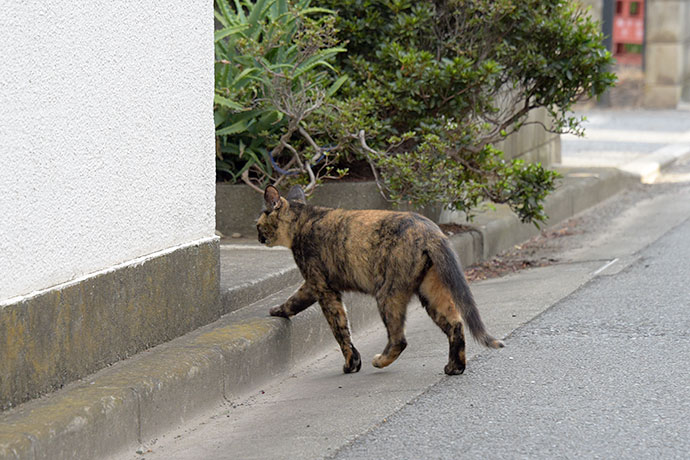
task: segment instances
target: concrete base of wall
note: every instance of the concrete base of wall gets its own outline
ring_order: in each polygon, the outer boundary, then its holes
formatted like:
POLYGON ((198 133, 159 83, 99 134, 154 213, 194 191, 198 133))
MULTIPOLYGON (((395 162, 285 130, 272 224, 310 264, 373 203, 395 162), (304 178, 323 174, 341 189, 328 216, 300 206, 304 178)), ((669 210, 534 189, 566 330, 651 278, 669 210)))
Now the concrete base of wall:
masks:
POLYGON ((214 238, 148 258, 83 280, 62 285, 0 307, 0 411, 56 389, 131 355, 172 339, 218 319, 220 315, 219 289, 220 275, 218 240, 214 238))
POLYGON ((496 147, 503 152, 506 159, 521 159, 528 163, 540 163, 545 166, 561 162, 561 150, 560 135, 546 130, 545 127, 552 127, 552 122, 546 109, 540 108, 531 111, 520 130, 507 138, 503 141, 496 144, 496 147))
POLYGON ((642 106, 649 109, 672 109, 676 108, 681 100, 681 96, 682 88, 677 85, 670 85, 666 86, 662 85, 646 85, 644 91, 642 106))

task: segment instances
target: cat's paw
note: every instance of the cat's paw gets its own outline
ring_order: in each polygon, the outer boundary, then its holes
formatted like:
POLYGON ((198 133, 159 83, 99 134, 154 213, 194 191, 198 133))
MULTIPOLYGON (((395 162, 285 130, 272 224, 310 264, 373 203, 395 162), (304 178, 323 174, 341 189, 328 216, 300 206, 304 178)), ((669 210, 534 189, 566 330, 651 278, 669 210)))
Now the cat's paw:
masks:
POLYGON ((382 368, 386 367, 389 363, 387 363, 382 354, 377 354, 373 357, 372 364, 373 366, 378 368, 382 368))
POLYGON ((465 364, 462 363, 450 362, 444 367, 444 372, 448 375, 458 375, 462 374, 465 370, 465 364))
POLYGON ((360 371, 361 367, 361 359, 360 355, 356 349, 353 349, 353 352, 349 359, 346 360, 346 364, 343 367, 343 372, 347 374, 348 373, 355 373, 360 371))
POLYGON ((277 317, 289 318, 289 316, 282 308, 282 306, 276 306, 278 307, 274 307, 269 310, 269 314, 272 316, 277 317))

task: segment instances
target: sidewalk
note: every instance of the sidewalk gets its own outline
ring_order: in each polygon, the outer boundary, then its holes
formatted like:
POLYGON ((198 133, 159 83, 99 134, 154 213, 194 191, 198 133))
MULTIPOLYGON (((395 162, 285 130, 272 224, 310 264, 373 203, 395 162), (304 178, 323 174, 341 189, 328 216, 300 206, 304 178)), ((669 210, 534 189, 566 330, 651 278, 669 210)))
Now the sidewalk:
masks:
POLYGON ((690 148, 690 111, 675 110, 651 111, 607 110, 591 110, 586 113, 577 113, 586 116, 587 120, 584 124, 587 134, 583 139, 572 135, 562 135, 562 163, 566 166, 605 167, 615 167, 639 176, 644 183, 652 182, 663 168, 687 155, 690 148))
MULTIPOLYGON (((221 244, 221 285, 224 316, 217 322, 112 366, 46 397, 27 403, 0 415, 0 458, 102 458, 122 450, 135 451, 141 444, 225 401, 235 401, 262 383, 288 372, 296 364, 333 343, 331 332, 318 309, 311 308, 289 321, 268 316, 267 309, 280 303, 295 290, 301 279, 288 250, 262 248, 250 240, 239 244, 221 244)), ((640 180, 651 180, 652 172, 690 154, 690 112, 644 112, 640 113, 592 112, 586 140, 563 138, 563 182, 547 201, 546 208, 552 226, 612 196, 640 180), (637 177, 629 172, 642 171, 637 177), (592 165, 616 168, 593 168, 592 165)), ((495 211, 479 215, 474 223, 477 231, 452 236, 452 240, 465 266, 479 262, 536 234, 535 226, 523 224, 502 206, 495 211)), ((379 319, 372 299, 359 295, 348 295, 345 299, 354 329, 379 319)))

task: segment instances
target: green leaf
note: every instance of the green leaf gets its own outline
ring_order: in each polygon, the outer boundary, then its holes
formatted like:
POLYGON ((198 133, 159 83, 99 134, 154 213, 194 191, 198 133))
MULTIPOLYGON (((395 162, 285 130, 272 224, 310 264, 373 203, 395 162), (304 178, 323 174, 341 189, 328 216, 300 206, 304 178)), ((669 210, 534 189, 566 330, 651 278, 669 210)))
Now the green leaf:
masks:
POLYGON ((317 53, 306 60, 298 66, 293 77, 297 77, 311 70, 316 67, 321 66, 327 67, 335 72, 335 70, 331 64, 327 62, 327 60, 339 53, 345 52, 346 48, 331 48, 322 50, 317 53))
POLYGON ((333 10, 325 8, 317 7, 312 7, 301 10, 301 13, 305 15, 311 15, 320 13, 323 14, 335 14, 337 13, 333 10))
POLYGON ((249 125, 248 120, 241 120, 225 128, 216 131, 216 135, 224 135, 235 134, 246 131, 249 125))
MULTIPOLYGON (((233 0, 233 1, 235 5, 235 11, 238 16, 244 21, 245 17, 243 10, 243 4, 242 0, 233 0)), ((246 0, 244 3, 247 4, 246 0)))
POLYGON ((231 100, 217 94, 214 97, 214 103, 234 110, 240 111, 245 110, 243 106, 231 100))
POLYGON ((232 16, 231 14, 229 5, 226 0, 216 0, 215 4, 217 5, 220 10, 220 13, 218 10, 214 10, 214 15, 217 20, 225 27, 229 26, 229 21, 232 16))
POLYGON ((226 120, 225 116, 218 111, 215 111, 214 114, 214 123, 216 128, 224 122, 226 121, 226 120))
POLYGON ((239 24, 241 25, 228 26, 221 30, 215 31, 214 36, 214 42, 217 42, 231 35, 236 34, 245 30, 249 28, 249 24, 239 24))
POLYGON ((326 93, 329 97, 333 96, 340 88, 348 78, 347 74, 340 77, 328 88, 328 89, 326 93))
POLYGON ((260 31, 260 19, 265 13, 268 8, 269 7, 265 7, 266 0, 257 0, 252 6, 247 21, 250 27, 248 31, 248 35, 256 39, 260 31))
POLYGON ((276 11, 276 16, 281 16, 287 13, 288 11, 288 1, 286 0, 279 0, 275 3, 274 7, 276 11))
POLYGON ((267 112, 261 116, 256 124, 256 131, 259 132, 267 130, 274 124, 282 120, 284 116, 283 113, 277 110, 272 110, 267 112))

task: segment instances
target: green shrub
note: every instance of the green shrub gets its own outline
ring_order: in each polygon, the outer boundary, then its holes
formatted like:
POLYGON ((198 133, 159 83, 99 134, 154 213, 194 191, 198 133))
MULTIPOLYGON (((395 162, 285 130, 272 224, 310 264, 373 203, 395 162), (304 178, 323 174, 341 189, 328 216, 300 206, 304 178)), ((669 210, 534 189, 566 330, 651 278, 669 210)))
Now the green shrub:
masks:
POLYGON ((581 133, 580 121, 568 111, 577 100, 598 95, 615 82, 615 76, 606 70, 613 60, 603 46, 598 26, 570 1, 506 0, 458 0, 416 2, 408 0, 320 0, 319 5, 336 9, 341 40, 347 40, 348 53, 337 57, 338 64, 350 78, 343 95, 375 109, 369 115, 380 122, 378 128, 366 133, 370 149, 367 156, 380 173, 382 182, 393 199, 423 205, 439 202, 470 214, 482 199, 508 204, 525 221, 542 222, 545 218, 541 203, 553 186, 557 174, 538 165, 505 160, 493 145, 519 129, 532 109, 545 107, 552 119, 551 131, 581 133))
POLYGON ((236 1, 233 8, 218 0, 215 15, 225 28, 216 34, 217 78, 216 120, 219 137, 219 170, 250 183, 280 182, 287 177, 282 171, 290 169, 289 180, 307 183, 310 189, 324 177, 345 174, 348 161, 367 160, 384 194, 393 201, 423 205, 440 204, 470 213, 484 200, 508 204, 526 223, 544 221, 543 198, 553 189, 557 174, 538 165, 506 160, 494 145, 522 127, 530 110, 545 107, 553 121, 544 129, 581 134, 580 120, 570 113, 571 106, 581 98, 598 96, 615 82, 615 76, 606 70, 613 60, 604 48, 598 26, 570 1, 504 0, 456 0, 434 1, 388 0, 312 0, 319 8, 310 8, 308 2, 236 1), (337 46, 339 41, 347 47, 347 53, 337 46))
POLYGON ((215 0, 215 17, 220 26, 215 35, 215 49, 216 63, 214 111, 217 141, 217 170, 234 181, 242 180, 255 187, 293 175, 310 177, 309 189, 314 187, 318 174, 328 172, 334 157, 321 149, 301 125, 327 101, 344 81, 345 76, 334 81, 333 68, 329 62, 344 49, 337 46, 333 25, 335 18, 331 11, 309 6, 309 0, 290 2, 286 0, 260 0, 256 1, 236 0, 231 4, 226 0, 215 0))

